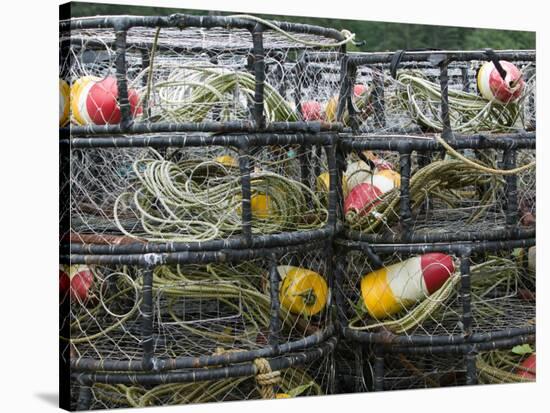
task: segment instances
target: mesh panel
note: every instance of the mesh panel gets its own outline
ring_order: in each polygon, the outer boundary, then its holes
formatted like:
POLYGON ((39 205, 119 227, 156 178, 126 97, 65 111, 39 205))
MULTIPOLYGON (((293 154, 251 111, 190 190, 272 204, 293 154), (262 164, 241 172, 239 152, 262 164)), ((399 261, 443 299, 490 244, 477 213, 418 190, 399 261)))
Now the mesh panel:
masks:
MULTIPOLYGON (((95 149, 73 150, 71 160, 71 227, 73 232, 88 242, 105 243, 139 241, 205 241, 225 238, 242 233, 242 214, 241 175, 238 165, 239 154, 234 150, 219 147, 170 149, 162 152, 151 149, 95 149)), ((252 199, 252 234, 268 234, 324 228, 328 218, 327 204, 328 184, 327 162, 325 152, 321 147, 300 148, 292 145, 254 148, 250 154, 252 199)))
POLYGON ((384 390, 398 390, 432 388, 436 388, 461 385, 465 384, 465 370, 462 356, 458 355, 432 355, 424 356, 404 354, 394 354, 387 356, 384 373, 384 390))
MULTIPOLYGON (((440 152, 426 153, 414 152, 411 158, 410 198, 412 217, 409 230, 419 235, 454 233, 458 227, 461 232, 478 232, 500 230, 510 227, 533 229, 536 215, 535 178, 535 167, 516 173, 518 192, 518 209, 508 211, 507 184, 506 177, 490 173, 440 152), (521 219, 507 223, 506 213, 516 213, 521 219)), ((402 235, 404 231, 400 227, 400 220, 403 216, 400 207, 400 176, 399 153, 390 151, 365 151, 351 152, 348 158, 344 174, 345 212, 345 223, 349 228, 367 234, 376 234, 384 236, 402 235)), ((461 151, 469 160, 494 169, 502 168, 505 153, 501 150, 485 149, 461 151)), ((535 161, 535 150, 520 150, 516 157, 517 166, 525 166, 535 161)))
MULTIPOLYGON (((161 358, 210 355, 220 351, 253 350, 264 348, 268 342, 271 313, 268 274, 268 264, 262 259, 238 264, 223 264, 160 266, 154 269, 153 296, 153 344, 155 356, 161 358)), ((93 275, 84 294, 72 283, 71 294, 66 293, 65 300, 71 300, 70 320, 71 360, 90 358, 129 361, 139 361, 143 355, 142 339, 143 318, 141 313, 143 278, 143 270, 135 267, 108 268, 101 266, 80 267, 78 272, 89 271, 93 275)), ((277 263, 281 280, 279 293, 281 329, 279 337, 281 343, 292 342, 320 331, 326 327, 331 298, 328 288, 326 261, 321 254, 313 252, 304 254, 286 254, 277 263)))

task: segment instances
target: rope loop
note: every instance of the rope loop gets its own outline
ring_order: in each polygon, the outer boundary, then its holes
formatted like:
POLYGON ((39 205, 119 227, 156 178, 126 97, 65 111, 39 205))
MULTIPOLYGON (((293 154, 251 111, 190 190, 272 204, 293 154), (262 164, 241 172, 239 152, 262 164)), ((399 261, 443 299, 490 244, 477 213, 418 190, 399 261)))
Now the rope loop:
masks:
POLYGON ((271 367, 267 359, 263 358, 258 358, 253 361, 257 371, 255 378, 258 385, 260 393, 263 399, 274 399, 275 395, 274 386, 278 385, 281 382, 280 371, 272 371, 271 367))

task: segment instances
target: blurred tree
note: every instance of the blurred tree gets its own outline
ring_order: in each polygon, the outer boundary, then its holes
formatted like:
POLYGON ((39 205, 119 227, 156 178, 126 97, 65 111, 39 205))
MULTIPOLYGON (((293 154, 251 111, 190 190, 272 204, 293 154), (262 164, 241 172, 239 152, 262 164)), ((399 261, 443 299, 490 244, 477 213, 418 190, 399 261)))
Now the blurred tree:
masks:
MULTIPOLYGON (((365 41, 365 45, 350 48, 350 50, 375 51, 391 51, 401 49, 481 49, 485 48, 502 49, 535 49, 535 32, 469 28, 413 24, 351 20, 342 20, 322 18, 274 15, 257 15, 263 18, 304 23, 334 28, 340 30, 345 28, 356 34, 356 40, 365 41)), ((218 14, 222 15, 235 14, 239 12, 221 12, 213 11, 140 6, 134 6, 79 2, 72 4, 72 15, 76 17, 100 15, 115 15, 119 14, 140 15, 167 15, 175 13, 200 14, 218 14)))

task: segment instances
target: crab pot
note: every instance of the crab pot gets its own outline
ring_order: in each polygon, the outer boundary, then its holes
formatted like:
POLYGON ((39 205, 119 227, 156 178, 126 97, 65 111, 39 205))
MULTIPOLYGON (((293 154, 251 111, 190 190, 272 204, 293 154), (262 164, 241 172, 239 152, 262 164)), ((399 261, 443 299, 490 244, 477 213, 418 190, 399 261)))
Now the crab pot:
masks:
POLYGON ((213 393, 209 400, 184 399, 192 395, 174 396, 178 403, 221 400, 242 397, 249 385, 246 378, 281 370, 283 375, 282 393, 293 395, 327 393, 332 385, 330 353, 335 345, 331 320, 331 267, 323 253, 313 251, 327 250, 326 240, 303 247, 282 247, 269 249, 210 251, 136 255, 66 255, 60 270, 61 305, 69 308, 61 328, 62 343, 66 346, 72 381, 80 384, 80 396, 72 408, 82 409, 93 407, 120 407, 133 401, 126 399, 111 405, 102 405, 115 387, 136 386, 130 393, 141 396, 151 390, 155 394, 145 397, 144 405, 161 404, 163 391, 180 384, 189 391, 198 383, 207 381, 223 387, 223 380, 233 379, 228 385, 231 394, 213 393), (61 282, 63 272, 68 275, 69 285, 61 282))
MULTIPOLYGON (((366 383, 372 382, 375 390, 394 389, 393 385, 386 383, 386 378, 395 374, 396 368, 393 363, 388 367, 386 361, 405 362, 399 354, 427 355, 440 354, 461 356, 461 369, 467 373, 457 383, 475 384, 477 380, 476 355, 486 349, 509 347, 534 341, 535 330, 535 307, 534 272, 527 267, 528 250, 535 242, 531 240, 442 244, 376 245, 351 241, 336 241, 339 246, 335 266, 335 298, 338 310, 338 323, 345 338, 360 343, 371 350, 365 352, 370 358, 372 377, 364 379, 366 383)), ((413 369, 412 367, 402 370, 407 376, 413 369)), ((369 370, 362 366, 363 373, 369 370)))
MULTIPOLYGON (((90 386, 81 386, 75 385, 75 394, 78 395, 81 388, 90 393, 90 410, 120 408, 162 406, 170 406, 186 404, 263 399, 263 390, 266 386, 260 384, 262 378, 257 375, 247 375, 240 377, 233 377, 196 382, 179 382, 163 384, 132 384, 123 386, 109 385, 97 383, 90 386)), ((279 384, 267 386, 274 394, 276 399, 295 397, 305 397, 326 394, 327 381, 329 377, 326 363, 322 358, 321 364, 314 362, 307 363, 275 371, 280 377, 279 384)))
POLYGON ((62 140, 63 150, 70 166, 62 178, 70 195, 70 232, 65 235, 74 253, 113 254, 262 247, 296 244, 325 238, 335 230, 337 193, 336 176, 335 136, 331 133, 309 134, 268 134, 217 136, 179 133, 130 137, 100 137, 96 136, 74 137, 62 140))
POLYGON ((339 92, 339 70, 345 37, 340 31, 314 26, 273 21, 270 25, 247 18, 212 16, 194 16, 178 14, 164 17, 136 17, 120 16, 65 20, 60 23, 60 48, 65 51, 60 62, 60 77, 73 84, 84 78, 72 111, 73 134, 83 130, 101 133, 120 132, 132 133, 199 130, 247 132, 269 128, 278 130, 337 129, 336 121, 327 121, 324 115, 326 103, 339 92), (274 29, 281 29, 292 35, 291 39, 274 29))
POLYGON ((113 16, 60 21, 60 302, 61 406, 77 410, 309 396, 313 395, 532 380, 530 367, 521 369, 535 349, 535 221, 536 60, 534 51, 443 51, 347 54, 347 32, 302 24, 263 21, 248 17, 174 15, 161 17, 113 16))
POLYGON ((375 243, 424 242, 438 242, 534 238, 536 217, 535 131, 518 133, 493 135, 480 133, 472 135, 454 135, 444 143, 431 136, 367 134, 344 134, 340 141, 343 152, 340 172, 343 185, 341 205, 347 238, 375 243))
POLYGON ((346 60, 344 73, 348 87, 343 89, 346 104, 340 119, 347 127, 360 131, 394 133, 414 133, 441 132, 450 137, 451 132, 462 133, 494 132, 507 133, 535 128, 535 112, 534 101, 536 81, 536 57, 534 51, 514 51, 510 52, 476 51, 461 52, 449 51, 437 51, 415 52, 397 51, 393 53, 360 53, 349 56, 346 60), (353 95, 352 87, 364 87, 367 91, 361 98, 353 95), (492 62, 499 61, 505 75, 505 80, 492 62))

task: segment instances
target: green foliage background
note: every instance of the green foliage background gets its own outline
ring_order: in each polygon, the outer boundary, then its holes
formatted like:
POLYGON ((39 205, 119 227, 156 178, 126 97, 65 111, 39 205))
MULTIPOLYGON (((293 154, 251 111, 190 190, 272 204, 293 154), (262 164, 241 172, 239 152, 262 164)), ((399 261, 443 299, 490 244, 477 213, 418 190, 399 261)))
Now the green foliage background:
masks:
MULTIPOLYGON (((357 40, 364 40, 366 44, 355 49, 365 51, 391 51, 402 49, 428 48, 433 49, 464 49, 462 50, 489 48, 498 49, 535 49, 535 32, 471 28, 414 24, 331 19, 308 17, 263 15, 259 14, 261 18, 291 21, 312 24, 339 29, 347 29, 355 33, 357 40)), ((242 10, 231 13, 199 10, 182 9, 89 3, 74 2, 71 9, 74 17, 123 14, 136 15, 168 15, 174 13, 227 15, 247 12, 242 10)))

